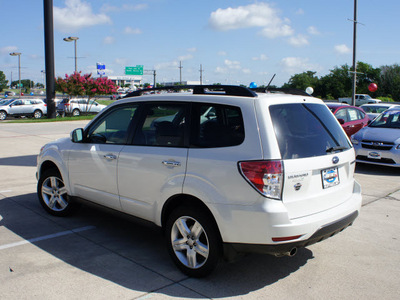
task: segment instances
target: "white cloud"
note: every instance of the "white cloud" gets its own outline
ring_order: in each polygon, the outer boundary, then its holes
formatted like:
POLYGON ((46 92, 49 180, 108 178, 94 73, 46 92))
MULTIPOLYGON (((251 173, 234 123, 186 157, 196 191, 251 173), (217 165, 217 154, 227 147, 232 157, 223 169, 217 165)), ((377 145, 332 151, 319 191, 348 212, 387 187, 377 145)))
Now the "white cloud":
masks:
POLYGON ((230 69, 239 69, 241 68, 240 63, 239 61, 235 61, 227 60, 227 58, 224 62, 225 66, 230 69))
POLYGON ((288 40, 289 44, 290 44, 297 47, 304 46, 309 44, 307 37, 303 35, 299 34, 300 35, 290 37, 288 40))
POLYGON ((293 34, 293 29, 288 25, 289 21, 288 19, 281 19, 278 15, 278 10, 267 3, 256 3, 245 6, 240 6, 236 8, 218 9, 216 11, 212 12, 209 21, 209 25, 216 30, 224 31, 244 28, 257 27, 263 27, 261 34, 269 38, 274 38, 280 36, 287 36, 293 34))
POLYGON ((190 52, 196 52, 197 50, 197 48, 195 47, 191 48, 188 48, 187 51, 190 52))
POLYGON ((53 9, 54 20, 55 28, 60 31, 66 33, 71 32, 75 32, 82 28, 89 27, 102 24, 111 24, 111 20, 108 16, 103 13, 99 14, 93 14, 92 8, 90 4, 81 0, 65 0, 65 7, 62 8, 54 6, 53 9))
POLYGON ((308 33, 312 35, 319 35, 320 33, 317 28, 313 26, 309 26, 307 30, 308 33))
POLYGON ((318 71, 322 68, 318 65, 310 63, 308 58, 292 57, 286 57, 281 60, 281 64, 286 72, 289 73, 297 73, 304 72, 310 70, 318 71))
POLYGON ((261 30, 260 34, 265 37, 270 38, 275 38, 285 36, 290 36, 294 34, 294 30, 288 25, 279 22, 275 24, 271 24, 271 26, 265 27, 265 28, 261 30))
POLYGON ((181 56, 178 57, 178 59, 179 61, 183 61, 192 59, 193 57, 193 55, 189 54, 181 56))
POLYGON ((135 35, 140 34, 143 32, 140 29, 136 28, 131 28, 130 26, 126 26, 128 27, 125 27, 124 32, 126 34, 131 34, 135 35))
POLYGON ((104 44, 113 44, 115 42, 115 38, 111 36, 108 36, 104 38, 103 41, 104 44))
POLYGON ((8 46, 0 48, 0 53, 3 54, 8 54, 12 52, 14 52, 18 50, 18 47, 16 46, 8 46))
POLYGON ((227 52, 223 51, 219 51, 217 54, 217 55, 222 56, 226 56, 227 54, 227 52))
POLYGON ((251 70, 247 68, 243 68, 245 69, 242 69, 242 72, 245 74, 251 74, 251 70))
POLYGON ((170 61, 172 62, 168 62, 160 63, 156 65, 155 64, 155 68, 156 70, 171 69, 178 68, 179 64, 179 62, 177 61, 170 61))
POLYGON ((300 8, 294 13, 297 15, 303 15, 304 14, 304 10, 300 8))
POLYGON ((261 55, 257 57, 253 57, 252 60, 257 61, 264 61, 268 60, 268 58, 265 54, 261 54, 261 55))
POLYGON ((351 49, 344 44, 339 44, 341 45, 336 45, 334 48, 334 49, 336 53, 341 55, 343 54, 347 54, 351 53, 351 49))

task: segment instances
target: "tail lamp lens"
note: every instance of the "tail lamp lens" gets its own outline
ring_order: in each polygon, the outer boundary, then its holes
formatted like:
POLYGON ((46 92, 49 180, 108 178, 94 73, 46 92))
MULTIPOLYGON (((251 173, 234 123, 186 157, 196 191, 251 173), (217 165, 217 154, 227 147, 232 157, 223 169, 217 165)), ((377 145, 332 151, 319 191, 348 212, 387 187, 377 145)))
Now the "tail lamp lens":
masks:
POLYGON ((239 162, 239 168, 241 173, 248 182, 259 192, 264 196, 275 199, 281 199, 282 190, 283 182, 283 166, 280 160, 274 161, 255 161, 239 162))

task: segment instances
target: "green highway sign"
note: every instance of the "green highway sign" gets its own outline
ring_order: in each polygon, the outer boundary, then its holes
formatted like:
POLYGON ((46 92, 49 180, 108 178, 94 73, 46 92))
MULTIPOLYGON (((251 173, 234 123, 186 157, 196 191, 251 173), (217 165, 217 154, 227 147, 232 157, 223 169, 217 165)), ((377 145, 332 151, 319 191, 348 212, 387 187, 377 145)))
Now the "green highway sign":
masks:
POLYGON ((125 67, 125 75, 143 75, 143 65, 137 65, 133 67, 125 67))

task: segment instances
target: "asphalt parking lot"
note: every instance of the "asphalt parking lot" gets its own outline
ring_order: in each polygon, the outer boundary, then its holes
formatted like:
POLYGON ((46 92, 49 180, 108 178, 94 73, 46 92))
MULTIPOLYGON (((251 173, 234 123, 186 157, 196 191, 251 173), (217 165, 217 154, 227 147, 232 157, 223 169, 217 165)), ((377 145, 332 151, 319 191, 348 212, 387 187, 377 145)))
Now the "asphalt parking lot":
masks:
POLYGON ((231 263, 222 263, 211 276, 203 279, 188 278, 176 269, 169 257, 160 231, 118 217, 86 206, 72 217, 58 218, 50 216, 41 208, 36 196, 36 156, 43 144, 57 138, 68 136, 71 130, 85 125, 86 121, 21 124, 0 123, 0 299, 260 299, 398 299, 400 282, 400 169, 363 165, 357 166, 356 177, 363 189, 363 207, 360 215, 352 227, 326 241, 299 250, 297 256, 277 258, 272 256, 249 254, 231 263))

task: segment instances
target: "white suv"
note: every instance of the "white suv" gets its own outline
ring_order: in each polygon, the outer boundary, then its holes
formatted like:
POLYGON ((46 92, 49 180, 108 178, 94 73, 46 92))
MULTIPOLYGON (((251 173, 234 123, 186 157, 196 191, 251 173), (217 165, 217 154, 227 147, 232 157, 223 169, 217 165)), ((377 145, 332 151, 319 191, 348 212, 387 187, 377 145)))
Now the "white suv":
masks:
POLYGON ((41 118, 47 114, 47 106, 45 102, 41 99, 10 99, 6 100, 0 104, 0 120, 5 120, 9 116, 20 117, 24 116, 33 117, 37 119, 41 118))
POLYGON ((66 215, 74 210, 78 202, 85 200, 152 222, 164 229, 168 248, 174 262, 186 274, 197 277, 209 274, 215 268, 221 256, 230 257, 232 253, 255 251, 276 255, 294 255, 297 249, 323 240, 351 225, 359 213, 361 205, 361 186, 354 180, 355 158, 354 149, 339 123, 321 100, 306 95, 291 95, 266 91, 256 92, 243 87, 229 86, 194 86, 192 93, 167 93, 156 95, 140 95, 147 90, 133 92, 126 98, 112 104, 82 129, 77 129, 67 138, 45 145, 38 156, 38 197, 44 209, 56 216, 66 215))
POLYGON ((83 113, 97 113, 104 109, 106 105, 99 104, 99 103, 93 100, 88 101, 88 99, 80 98, 74 98, 72 99, 66 98, 64 99, 58 103, 57 108, 57 113, 62 116, 66 115, 79 116, 83 113))

